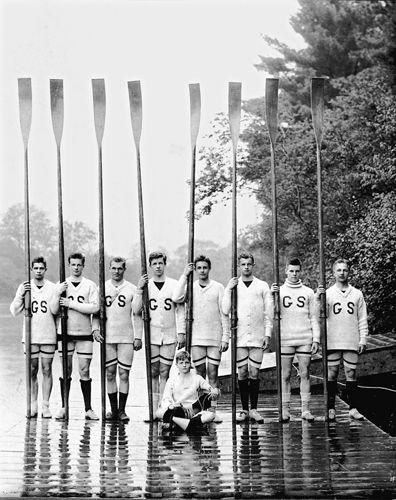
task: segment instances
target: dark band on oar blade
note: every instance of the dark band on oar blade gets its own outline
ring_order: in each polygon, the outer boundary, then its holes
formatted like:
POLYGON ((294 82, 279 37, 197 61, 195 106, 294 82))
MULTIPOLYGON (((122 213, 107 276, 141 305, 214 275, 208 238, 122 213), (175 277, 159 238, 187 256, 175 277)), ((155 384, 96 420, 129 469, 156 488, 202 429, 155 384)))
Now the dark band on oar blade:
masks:
POLYGON ((18 81, 19 112, 20 118, 20 124, 22 136, 25 148, 27 148, 31 128, 32 116, 32 93, 31 78, 19 78, 18 81))
POLYGON ((279 80, 276 78, 267 78, 266 81, 265 99, 266 109, 266 118, 268 130, 270 138, 272 144, 275 145, 278 134, 278 92, 279 80))
POLYGON ((59 146, 61 141, 63 131, 64 117, 64 106, 63 83, 63 79, 50 79, 50 90, 51 112, 52 121, 54 134, 57 145, 59 146))
POLYGON ((322 147, 321 146, 323 135, 323 127, 324 105, 324 78, 312 78, 311 83, 311 104, 313 124, 314 132, 318 147, 322 147))
POLYGON ((94 106, 94 117, 95 129, 98 145, 101 145, 103 137, 104 131, 105 120, 106 112, 106 102, 105 83, 104 79, 92 79, 93 104, 94 106))

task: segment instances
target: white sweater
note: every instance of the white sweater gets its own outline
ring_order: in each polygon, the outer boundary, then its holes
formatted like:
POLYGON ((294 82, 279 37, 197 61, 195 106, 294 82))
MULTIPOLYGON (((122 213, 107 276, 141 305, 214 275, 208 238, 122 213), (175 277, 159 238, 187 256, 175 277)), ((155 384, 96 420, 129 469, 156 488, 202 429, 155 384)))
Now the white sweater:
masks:
MULTIPOLYGON (((31 328, 31 344, 56 344, 56 334, 55 319, 53 313, 57 311, 53 307, 53 297, 55 290, 55 284, 45 279, 42 288, 38 288, 32 279, 31 281, 31 307, 32 311, 31 328)), ((10 310, 13 316, 16 316, 24 311, 24 287, 22 283, 18 288, 15 297, 10 306, 10 310)), ((23 330, 22 342, 25 342, 25 323, 24 321, 23 330)))
MULTIPOLYGON (((237 292, 237 313, 238 317, 237 338, 237 347, 262 347, 265 335, 271 337, 272 331, 273 303, 269 287, 267 283, 255 277, 248 288, 244 283, 241 278, 238 279, 237 292)), ((231 289, 227 286, 223 297, 222 308, 224 314, 230 314, 231 308, 231 289)))
MULTIPOLYGON (((222 300, 224 293, 224 289, 223 285, 211 279, 205 287, 201 287, 198 280, 193 283, 193 312, 192 335, 192 346, 220 346, 221 342, 229 342, 230 331, 229 320, 228 316, 223 313, 221 307, 222 300)), ((174 302, 179 303, 183 303, 186 295, 187 277, 183 274, 179 280, 172 297, 174 302)))
POLYGON ((185 375, 177 373, 171 376, 166 383, 161 404, 161 407, 165 410, 172 404, 184 404, 182 405, 190 409, 194 402, 198 400, 199 395, 198 391, 201 390, 211 391, 212 389, 209 383, 201 376, 192 371, 185 375))
POLYGON ((326 291, 327 311, 327 348, 335 350, 358 350, 359 345, 366 345, 368 333, 367 309, 362 292, 350 285, 343 293, 335 284, 326 291))
MULTIPOLYGON (((150 308, 150 328, 151 344, 157 345, 177 343, 177 333, 185 333, 185 319, 184 306, 174 303, 172 299, 173 293, 178 281, 166 276, 164 284, 160 290, 155 284, 153 278, 148 281, 148 289, 150 308)), ((134 314, 141 314, 142 306, 142 295, 143 291, 138 288, 133 299, 132 306, 134 314)))
POLYGON ((112 281, 108 280, 105 284, 106 316, 106 343, 133 343, 134 338, 141 339, 142 337, 141 319, 137 318, 133 315, 132 306, 132 301, 137 289, 135 285, 125 280, 117 286, 113 285, 112 281))
POLYGON ((318 319, 318 309, 314 293, 312 289, 302 284, 301 281, 297 284, 293 284, 286 281, 280 288, 281 335, 281 346, 301 346, 310 344, 314 341, 320 343, 320 331, 318 319))
MULTIPOLYGON (((99 311, 99 307, 98 290, 96 284, 92 281, 83 277, 78 286, 72 285, 72 277, 66 279, 68 286, 66 293, 66 298, 70 299, 70 304, 67 310, 67 334, 74 336, 82 336, 91 335, 92 327, 92 315, 99 311)), ((58 334, 61 334, 61 326, 60 317, 58 314, 57 323, 58 334)), ((61 292, 57 286, 57 298, 58 304, 61 292)))

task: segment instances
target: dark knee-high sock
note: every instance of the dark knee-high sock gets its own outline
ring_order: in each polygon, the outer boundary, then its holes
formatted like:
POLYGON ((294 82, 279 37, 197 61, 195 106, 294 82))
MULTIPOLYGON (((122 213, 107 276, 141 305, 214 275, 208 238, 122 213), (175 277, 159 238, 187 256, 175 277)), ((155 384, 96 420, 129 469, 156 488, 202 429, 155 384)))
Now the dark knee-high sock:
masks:
POLYGON ((249 409, 249 379, 241 380, 238 379, 239 390, 242 407, 243 410, 248 411, 249 409))
POLYGON ((346 388, 347 400, 351 409, 357 407, 357 396, 358 388, 357 381, 346 381, 346 388))
POLYGON ((92 379, 88 379, 90 380, 80 380, 81 388, 84 400, 85 410, 86 411, 87 411, 91 409, 91 385, 92 379))
MULTIPOLYGON (((63 387, 63 380, 65 380, 61 377, 59 378, 60 384, 60 388, 62 404, 62 408, 66 407, 65 406, 64 396, 63 387)), ((67 400, 69 397, 69 395, 71 383, 71 378, 68 378, 66 381, 66 388, 67 400)))
POLYGON ((251 409, 257 409, 259 390, 260 379, 249 379, 249 389, 250 401, 251 409))
POLYGON ((334 409, 335 407, 335 399, 337 391, 337 381, 329 381, 327 382, 328 402, 328 408, 330 409, 334 409))
POLYGON ((119 392, 119 410, 120 412, 124 412, 125 410, 126 402, 128 397, 128 393, 125 393, 119 392))
POLYGON ((108 396, 110 403, 112 415, 113 413, 114 415, 118 413, 118 403, 117 399, 118 393, 116 392, 112 393, 108 393, 108 396))

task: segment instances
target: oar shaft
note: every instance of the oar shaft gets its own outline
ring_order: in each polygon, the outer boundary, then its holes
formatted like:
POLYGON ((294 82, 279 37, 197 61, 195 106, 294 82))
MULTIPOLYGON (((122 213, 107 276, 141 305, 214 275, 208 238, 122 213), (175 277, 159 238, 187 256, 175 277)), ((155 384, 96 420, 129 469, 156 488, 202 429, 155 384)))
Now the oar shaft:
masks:
MULTIPOLYGON (((238 323, 237 304, 237 287, 235 286, 231 291, 231 341, 232 345, 231 356, 232 378, 232 403, 233 415, 236 415, 237 374, 236 372, 237 356, 237 327, 238 323)), ((234 147, 232 166, 232 226, 232 255, 231 259, 232 265, 231 273, 233 277, 237 276, 237 183, 237 153, 234 147)))
POLYGON ((102 149, 101 145, 98 145, 98 184, 99 220, 99 305, 100 303, 99 318, 100 330, 103 340, 100 347, 101 369, 101 397, 102 419, 105 422, 106 414, 106 331, 106 313, 105 290, 105 280, 104 235, 104 215, 103 192, 103 166, 102 149))
MULTIPOLYGON (((26 374, 26 394, 27 418, 31 418, 31 320, 32 316, 31 303, 31 292, 27 291, 24 296, 25 326, 26 374)), ((28 150, 25 146, 24 157, 24 204, 25 254, 25 280, 30 283, 31 276, 30 273, 30 226, 29 203, 29 171, 28 150)))
MULTIPOLYGON (((63 205, 62 180, 61 152, 60 144, 57 148, 57 176, 58 198, 58 243, 59 265, 59 280, 61 284, 65 281, 65 255, 64 240, 63 205)), ((68 384, 67 379, 69 378, 68 367, 67 332, 67 308, 60 305, 61 336, 62 340, 62 369, 63 379, 62 388, 65 413, 65 419, 68 420, 69 416, 68 384)), ((61 297, 66 297, 66 292, 62 292, 61 297)))
MULTIPOLYGON (((195 183, 196 161, 196 145, 192 149, 191 173, 190 192, 189 228, 188 247, 188 262, 190 263, 194 261, 194 250, 195 228, 195 183)), ((187 296, 186 319, 186 349, 189 353, 191 349, 192 330, 193 322, 193 270, 189 275, 187 281, 187 296)))
MULTIPOLYGON (((323 223, 323 205, 322 182, 321 153, 320 145, 317 144, 316 152, 317 154, 317 180, 318 214, 318 229, 319 251, 319 285, 325 288, 326 284, 325 269, 324 244, 323 223)), ((324 401, 326 410, 325 414, 328 419, 328 391, 327 387, 328 377, 327 348, 327 331, 326 308, 326 292, 320 296, 320 317, 319 315, 322 346, 323 376, 324 401)))

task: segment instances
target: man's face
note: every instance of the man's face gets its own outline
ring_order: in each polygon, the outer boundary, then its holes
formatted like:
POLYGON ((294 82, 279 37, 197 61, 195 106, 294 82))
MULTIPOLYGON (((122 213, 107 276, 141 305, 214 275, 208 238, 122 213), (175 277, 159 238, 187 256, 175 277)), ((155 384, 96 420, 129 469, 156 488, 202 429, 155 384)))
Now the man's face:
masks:
POLYGON ((239 262, 240 272, 241 272, 241 276, 246 277, 250 277, 252 274, 254 265, 251 258, 250 257, 248 258, 241 258, 239 262))
POLYGON ((302 268, 298 265, 288 265, 286 269, 286 276, 288 281, 292 283, 298 283, 300 279, 301 269, 302 268))
POLYGON ((191 366, 191 361, 190 361, 186 359, 181 359, 183 360, 178 360, 177 365, 179 372, 183 374, 187 374, 190 370, 191 366))
POLYGON ((34 263, 32 267, 32 273, 35 280, 40 281, 44 279, 45 271, 46 273, 46 268, 44 264, 42 263, 34 263))
POLYGON ((84 266, 82 262, 82 259, 75 258, 71 258, 70 261, 69 265, 70 271, 70 275, 73 277, 79 277, 81 276, 83 272, 84 266))
POLYGON ((152 260, 150 266, 155 277, 162 277, 164 273, 165 268, 165 264, 163 258, 161 257, 162 258, 157 258, 152 260))
POLYGON ((339 263, 334 266, 333 270, 333 274, 336 280, 336 282, 341 283, 348 283, 349 271, 347 264, 343 263, 339 263))
POLYGON ((195 269, 197 274, 199 278, 200 279, 204 281, 208 279, 210 270, 209 267, 208 263, 204 261, 198 261, 195 266, 195 269))
POLYGON ((124 274, 126 270, 125 266, 124 268, 124 263, 120 262, 114 262, 114 261, 110 263, 110 272, 111 278, 113 281, 120 282, 123 280, 124 274))

